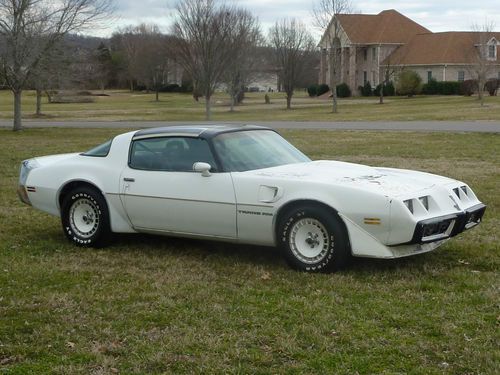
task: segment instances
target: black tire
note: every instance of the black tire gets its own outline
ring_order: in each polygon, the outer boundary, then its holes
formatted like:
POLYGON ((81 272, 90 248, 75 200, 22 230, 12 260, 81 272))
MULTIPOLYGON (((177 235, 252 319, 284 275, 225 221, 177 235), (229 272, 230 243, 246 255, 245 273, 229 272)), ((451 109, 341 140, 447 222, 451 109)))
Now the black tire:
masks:
POLYGON ((85 247, 101 247, 105 245, 109 242, 111 235, 108 206, 101 192, 90 187, 83 186, 74 189, 64 197, 61 208, 61 220, 64 233, 69 240, 78 246, 85 247))
POLYGON ((297 206, 285 213, 278 227, 277 238, 285 258, 289 265, 295 269, 307 272, 330 272, 340 270, 346 267, 352 259, 348 237, 343 223, 338 215, 333 211, 323 207, 314 205, 297 206))

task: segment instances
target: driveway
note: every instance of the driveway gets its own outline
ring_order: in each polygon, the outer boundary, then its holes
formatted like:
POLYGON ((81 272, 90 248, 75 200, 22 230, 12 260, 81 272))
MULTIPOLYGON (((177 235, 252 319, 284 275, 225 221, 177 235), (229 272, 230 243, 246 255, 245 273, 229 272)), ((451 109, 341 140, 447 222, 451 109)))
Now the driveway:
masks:
MULTIPOLYGON (((157 121, 46 121, 25 120, 22 125, 27 128, 42 128, 46 127, 69 128, 132 128, 132 129, 153 127, 187 125, 237 124, 237 125, 250 124, 266 126, 275 129, 313 129, 336 130, 369 130, 392 131, 427 131, 450 132, 485 132, 500 133, 500 121, 400 121, 388 122, 378 121, 374 122, 364 121, 340 122, 298 122, 290 121, 260 122, 256 121, 248 122, 179 122, 157 121)), ((0 120, 0 127, 8 128, 12 127, 12 120, 0 120)))

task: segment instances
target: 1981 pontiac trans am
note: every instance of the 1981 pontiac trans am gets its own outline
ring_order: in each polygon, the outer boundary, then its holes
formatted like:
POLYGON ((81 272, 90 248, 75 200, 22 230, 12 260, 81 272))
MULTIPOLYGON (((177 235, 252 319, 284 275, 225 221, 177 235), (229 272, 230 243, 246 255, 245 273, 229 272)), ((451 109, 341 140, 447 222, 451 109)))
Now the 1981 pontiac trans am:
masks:
POLYGON ((335 161, 312 161, 273 130, 255 126, 195 126, 156 128, 125 133, 87 152, 39 157, 23 161, 21 166, 18 192, 22 201, 38 209, 61 217, 63 231, 69 240, 80 246, 103 246, 112 233, 132 233, 139 232, 201 238, 280 247, 288 263, 296 269, 307 271, 337 270, 345 266, 351 257, 397 258, 431 251, 452 237, 480 223, 486 207, 465 183, 441 176, 416 171, 374 167, 335 161))

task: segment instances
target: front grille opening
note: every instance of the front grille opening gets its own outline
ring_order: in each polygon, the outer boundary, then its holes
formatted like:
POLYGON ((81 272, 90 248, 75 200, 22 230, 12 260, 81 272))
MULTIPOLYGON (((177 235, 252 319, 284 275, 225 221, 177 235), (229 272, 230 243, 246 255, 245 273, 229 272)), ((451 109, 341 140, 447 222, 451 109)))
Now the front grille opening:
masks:
POLYGON ((465 226, 466 229, 469 229, 480 223, 482 219, 482 216, 483 212, 482 212, 477 211, 470 214, 467 219, 465 226))
POLYGON ((433 223, 425 224, 422 229, 422 241, 430 241, 437 240, 443 238, 449 237, 453 228, 455 224, 455 219, 449 219, 433 223))
POLYGON ((465 186, 461 186, 461 190, 463 191, 466 196, 468 196, 468 194, 467 187, 465 186))
POLYGON ((453 191, 458 198, 460 199, 459 188, 457 187, 458 188, 453 188, 453 191))

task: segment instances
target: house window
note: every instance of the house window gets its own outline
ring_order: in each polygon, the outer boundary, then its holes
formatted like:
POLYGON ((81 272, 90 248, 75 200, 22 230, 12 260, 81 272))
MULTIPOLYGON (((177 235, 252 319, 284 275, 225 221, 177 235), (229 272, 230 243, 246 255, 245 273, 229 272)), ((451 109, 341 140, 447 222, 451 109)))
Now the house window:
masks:
POLYGON ((364 71, 363 74, 363 80, 364 84, 366 84, 368 80, 368 78, 367 71, 364 71))
POLYGON ((432 76, 432 71, 428 71, 427 74, 427 82, 430 82, 431 81, 433 77, 432 76))
POLYGON ((376 47, 373 47, 372 50, 372 60, 375 61, 376 59, 376 47))
POLYGON ((363 48, 364 60, 365 61, 367 61, 368 51, 368 50, 366 47, 364 50, 363 48))
POLYGON ((463 82, 465 78, 465 72, 463 71, 458 71, 458 80, 459 82, 463 82))
POLYGON ((496 45, 489 45, 488 48, 488 58, 493 59, 497 58, 496 57, 496 45))
POLYGON ((371 74, 372 84, 375 84, 376 80, 375 71, 372 71, 371 74))

